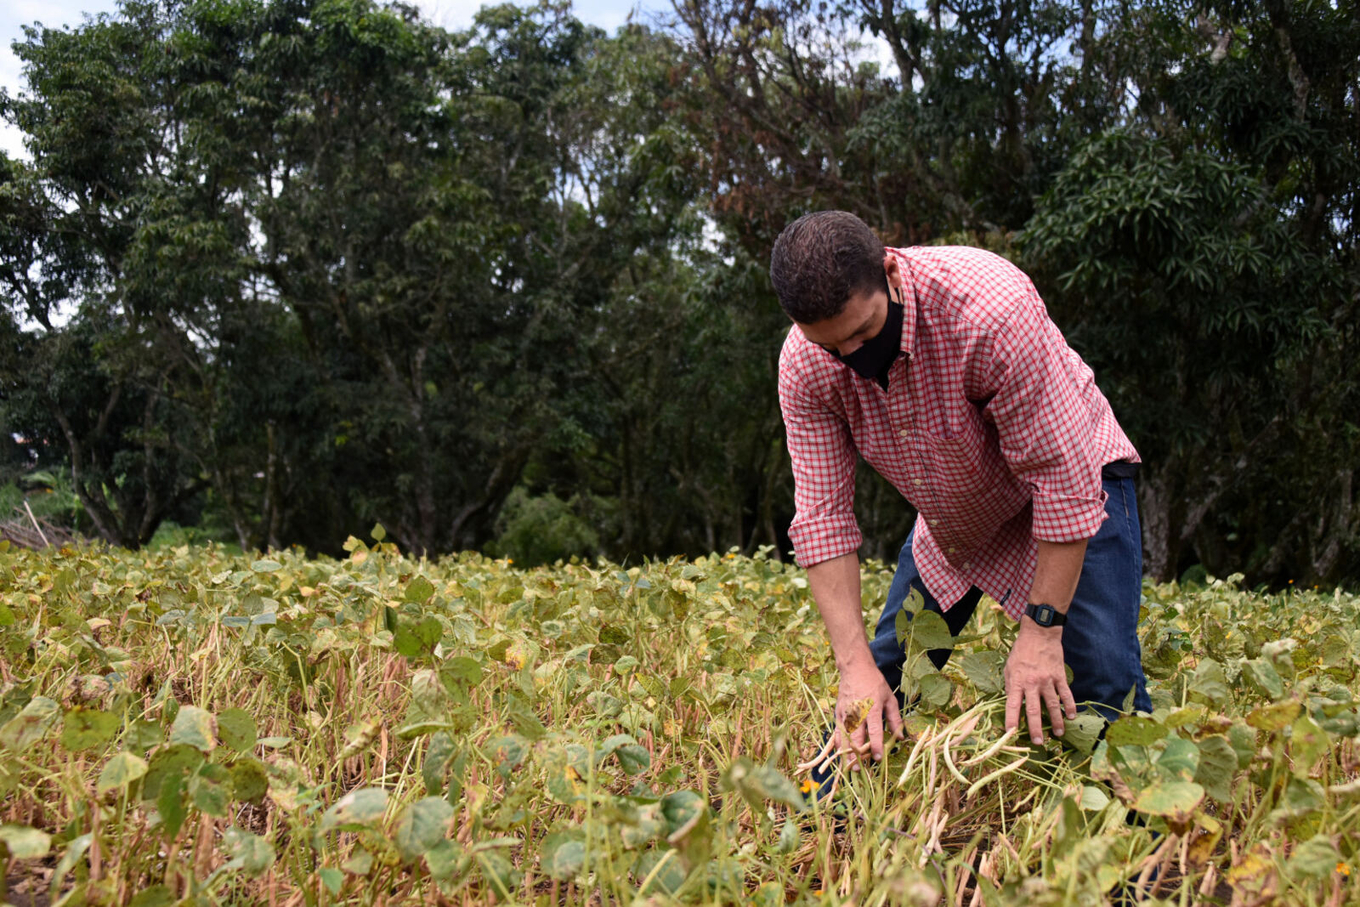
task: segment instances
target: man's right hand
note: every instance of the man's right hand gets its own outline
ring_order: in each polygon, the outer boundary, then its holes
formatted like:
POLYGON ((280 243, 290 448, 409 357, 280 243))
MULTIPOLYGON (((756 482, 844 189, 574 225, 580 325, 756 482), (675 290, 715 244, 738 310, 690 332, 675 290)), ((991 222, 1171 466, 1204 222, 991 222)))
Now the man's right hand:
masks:
POLYGON ((849 748, 848 763, 852 771, 860 768, 860 759, 869 757, 879 762, 884 756, 885 717, 887 730, 899 741, 904 738, 904 725, 896 697, 875 664, 871 662, 842 668, 836 710, 836 733, 835 752, 849 748))

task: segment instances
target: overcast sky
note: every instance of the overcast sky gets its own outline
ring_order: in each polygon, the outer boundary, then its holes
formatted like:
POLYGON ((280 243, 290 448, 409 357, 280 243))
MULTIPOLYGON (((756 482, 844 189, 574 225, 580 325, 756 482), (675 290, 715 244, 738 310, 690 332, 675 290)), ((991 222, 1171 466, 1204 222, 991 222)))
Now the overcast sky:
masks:
MULTIPOLYGON (((12 96, 24 90, 20 62, 11 50, 11 44, 23 37, 23 26, 40 22, 45 28, 79 26, 86 16, 116 12, 117 0, 3 0, 0 7, 0 85, 12 96)), ((600 26, 611 33, 625 22, 631 11, 663 11, 671 9, 666 0, 584 0, 575 4, 575 14, 584 21, 600 26)), ((470 25, 474 13, 484 4, 482 0, 416 0, 415 5, 423 11, 427 19, 445 28, 456 29, 470 25)), ((12 156, 27 158, 19 132, 6 124, 0 124, 0 149, 12 156)))

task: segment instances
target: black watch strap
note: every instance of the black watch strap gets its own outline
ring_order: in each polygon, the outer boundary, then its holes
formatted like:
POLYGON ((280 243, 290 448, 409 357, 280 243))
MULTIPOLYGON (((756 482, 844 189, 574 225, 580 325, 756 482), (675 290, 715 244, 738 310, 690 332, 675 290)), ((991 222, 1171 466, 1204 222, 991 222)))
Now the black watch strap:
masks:
POLYGON ((1067 621, 1067 616, 1057 611, 1053 606, 1046 604, 1035 604, 1031 603, 1026 606, 1024 613, 1030 617, 1037 624, 1042 627, 1064 626, 1067 621))

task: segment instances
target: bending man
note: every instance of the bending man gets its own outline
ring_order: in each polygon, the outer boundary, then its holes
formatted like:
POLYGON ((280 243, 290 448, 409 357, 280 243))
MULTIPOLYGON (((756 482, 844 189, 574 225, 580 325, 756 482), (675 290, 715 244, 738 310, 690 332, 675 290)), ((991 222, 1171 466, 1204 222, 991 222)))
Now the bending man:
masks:
POLYGON ((895 633, 895 619, 912 587, 958 636, 984 592, 1021 624, 1005 666, 1006 726, 1018 727, 1022 712, 1032 739, 1041 743, 1044 712, 1058 736, 1080 700, 1103 704, 1111 715, 1133 690, 1135 708, 1150 711, 1136 630, 1141 593, 1141 538, 1133 482, 1139 459, 1084 362, 1066 343, 1027 276, 1005 260, 985 251, 960 247, 885 248, 866 224, 844 211, 809 213, 784 229, 773 250, 770 275, 782 306, 793 322, 780 356, 779 393, 796 485, 796 515, 789 532, 829 635, 841 677, 836 714, 838 735, 851 704, 873 698, 869 717, 845 740, 857 755, 882 759, 884 730, 903 733, 898 691, 904 655, 895 633), (918 509, 873 640, 866 637, 861 609, 858 550, 862 539, 853 512, 855 464, 860 455, 918 509), (1073 670, 1070 688, 1063 663, 1073 670))

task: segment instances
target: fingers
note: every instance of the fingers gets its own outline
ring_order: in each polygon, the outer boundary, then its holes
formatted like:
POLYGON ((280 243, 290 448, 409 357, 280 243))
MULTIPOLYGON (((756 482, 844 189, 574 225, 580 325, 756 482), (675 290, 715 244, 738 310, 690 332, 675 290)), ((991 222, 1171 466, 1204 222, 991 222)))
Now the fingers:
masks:
POLYGON ((1050 723, 1055 736, 1062 737, 1064 732, 1063 713, 1063 705, 1059 693, 1056 689, 1050 688, 1043 695, 1043 699, 1048 709, 1050 723))
POLYGON ((851 770, 856 771, 860 768, 860 759, 870 751, 869 720, 865 719, 850 735, 848 747, 849 751, 848 762, 851 770))
POLYGON ((1064 680, 1059 682, 1058 689, 1064 708, 1067 719, 1075 719, 1077 711, 1074 697, 1068 684, 1064 680))
POLYGON ((1006 687, 1005 731, 1014 731, 1018 729, 1023 692, 1017 685, 1007 682, 1006 687))
POLYGON ((1043 744, 1043 739, 1041 709, 1041 697, 1037 689, 1032 687, 1024 691, 1024 705, 1028 727, 1030 732, 1031 739, 1034 744, 1043 744))
POLYGON ((897 703, 896 696, 890 696, 884 706, 888 721, 888 727, 896 740, 905 740, 905 727, 900 708, 897 703))
POLYGON ((866 721, 868 728, 868 738, 869 748, 874 760, 879 762, 883 759, 884 747, 883 707, 879 706, 872 709, 866 721))

